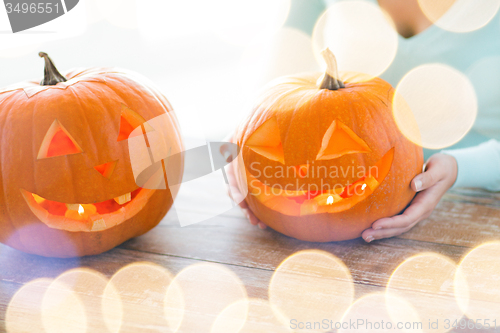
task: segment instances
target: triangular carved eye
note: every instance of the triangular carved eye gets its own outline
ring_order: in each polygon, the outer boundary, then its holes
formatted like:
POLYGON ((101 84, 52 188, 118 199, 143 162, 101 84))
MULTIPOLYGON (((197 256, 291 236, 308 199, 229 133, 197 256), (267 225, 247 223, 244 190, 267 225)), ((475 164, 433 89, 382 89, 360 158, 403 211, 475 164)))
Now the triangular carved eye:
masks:
POLYGON ((153 131, 152 127, 146 122, 144 118, 134 111, 126 106, 122 104, 119 133, 117 141, 120 141, 128 139, 133 130, 139 126, 143 125, 143 133, 153 131))
POLYGON ((338 120, 334 120, 324 135, 321 148, 316 158, 318 160, 326 160, 336 158, 346 154, 357 153, 365 153, 371 151, 366 143, 348 127, 338 120))
POLYGON ((42 142, 37 158, 42 159, 52 157, 81 153, 82 149, 74 139, 65 128, 61 125, 56 118, 52 124, 46 134, 42 142))
POLYGON ((254 151, 259 154, 266 157, 271 160, 277 161, 284 164, 284 155, 280 135, 278 124, 276 118, 272 117, 261 125, 251 136, 246 142, 246 146, 247 146, 254 151))

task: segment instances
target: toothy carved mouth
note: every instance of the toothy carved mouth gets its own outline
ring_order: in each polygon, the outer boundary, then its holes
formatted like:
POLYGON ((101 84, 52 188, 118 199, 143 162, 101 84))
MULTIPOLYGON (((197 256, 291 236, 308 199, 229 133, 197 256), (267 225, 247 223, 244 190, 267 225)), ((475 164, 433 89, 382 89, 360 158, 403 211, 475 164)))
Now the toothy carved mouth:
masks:
POLYGON ((376 175, 368 174, 360 178, 351 184, 327 190, 311 192, 311 191, 276 190, 272 187, 266 185, 246 171, 250 194, 254 196, 264 205, 274 210, 287 215, 299 216, 322 213, 335 213, 349 209, 369 196, 378 188, 388 174, 393 161, 394 153, 394 149, 390 149, 375 165, 380 174, 376 175))
POLYGON ((21 192, 29 207, 38 219, 48 226, 52 228, 75 232, 78 231, 101 231, 115 226, 129 219, 138 213, 146 204, 149 199, 156 190, 140 188, 132 192, 127 193, 121 196, 101 202, 89 204, 69 203, 62 203, 44 198, 34 193, 21 189, 21 192))

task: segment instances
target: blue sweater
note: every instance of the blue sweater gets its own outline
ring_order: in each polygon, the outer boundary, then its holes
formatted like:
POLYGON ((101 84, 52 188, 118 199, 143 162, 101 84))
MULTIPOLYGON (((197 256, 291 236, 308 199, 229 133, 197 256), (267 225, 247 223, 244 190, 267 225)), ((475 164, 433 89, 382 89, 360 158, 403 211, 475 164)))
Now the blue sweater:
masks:
MULTIPOLYGON (((500 105, 500 14, 498 11, 491 21, 483 27, 475 31, 464 33, 454 33, 433 25, 415 36, 406 39, 398 35, 398 49, 394 60, 389 68, 379 76, 394 86, 412 69, 423 64, 442 63, 452 67, 464 73, 469 79, 474 87, 478 101, 478 112, 474 125, 467 135, 456 144, 441 152, 454 156, 458 165, 458 174, 457 179, 453 187, 478 187, 493 191, 500 191, 500 142, 500 105)), ((292 0, 292 7, 286 25, 300 29, 305 32, 311 34, 316 21, 327 6, 339 1, 351 1, 349 0, 292 0)), ((424 149, 424 154, 426 158, 437 151, 424 149)), ((364 0, 376 4, 378 0, 364 0)))

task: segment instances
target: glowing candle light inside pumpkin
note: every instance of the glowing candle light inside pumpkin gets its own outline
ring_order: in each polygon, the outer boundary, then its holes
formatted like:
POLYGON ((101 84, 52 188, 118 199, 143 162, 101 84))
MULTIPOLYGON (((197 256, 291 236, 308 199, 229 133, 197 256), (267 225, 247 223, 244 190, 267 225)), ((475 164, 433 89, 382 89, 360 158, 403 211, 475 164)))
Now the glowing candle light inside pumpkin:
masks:
POLYGON ((78 210, 79 215, 81 216, 83 215, 85 211, 82 205, 79 205, 78 210))
POLYGON ((327 199, 327 205, 329 205, 333 204, 333 200, 334 202, 333 197, 334 196, 329 196, 327 199))

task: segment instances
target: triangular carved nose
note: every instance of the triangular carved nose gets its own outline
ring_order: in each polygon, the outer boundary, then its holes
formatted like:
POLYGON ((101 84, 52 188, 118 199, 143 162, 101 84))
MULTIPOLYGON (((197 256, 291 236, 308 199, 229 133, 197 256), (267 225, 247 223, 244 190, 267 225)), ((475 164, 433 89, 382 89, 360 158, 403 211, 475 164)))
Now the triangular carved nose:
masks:
POLYGON ((109 162, 96 166, 94 166, 94 169, 98 171, 104 177, 109 179, 111 176, 115 168, 117 161, 111 161, 113 162, 109 162))

